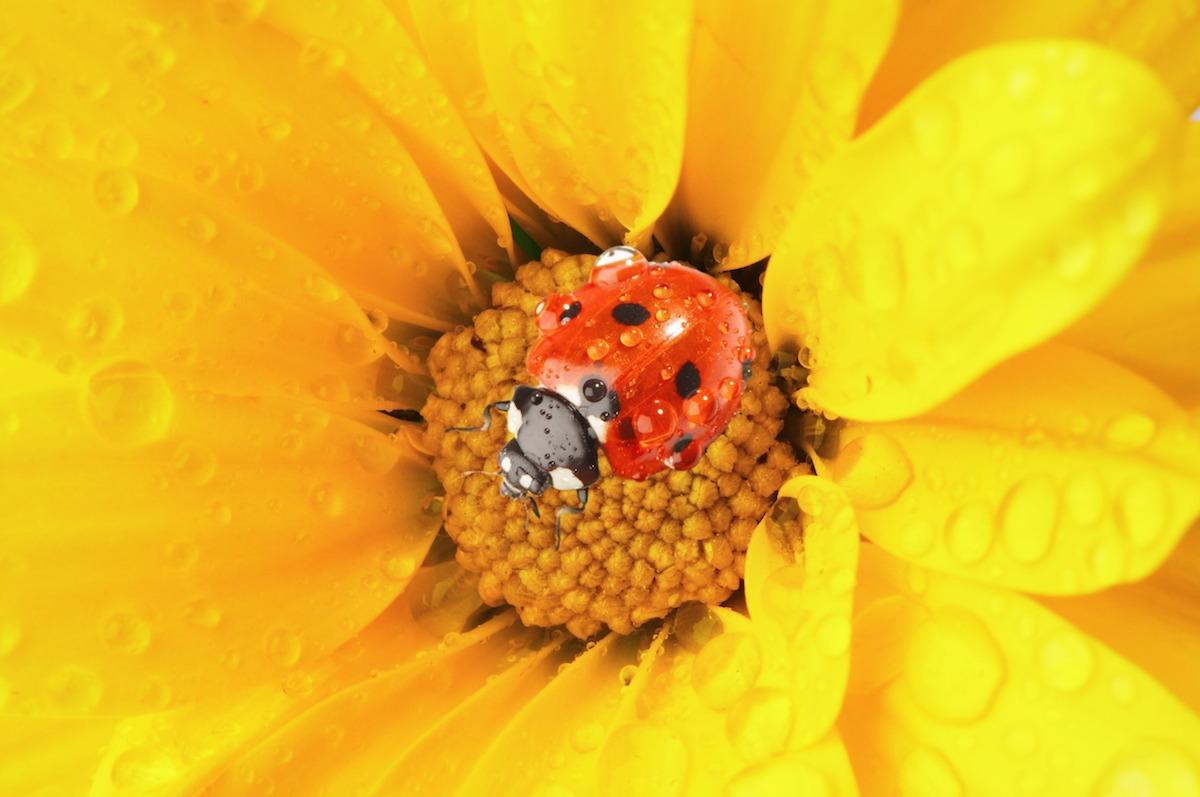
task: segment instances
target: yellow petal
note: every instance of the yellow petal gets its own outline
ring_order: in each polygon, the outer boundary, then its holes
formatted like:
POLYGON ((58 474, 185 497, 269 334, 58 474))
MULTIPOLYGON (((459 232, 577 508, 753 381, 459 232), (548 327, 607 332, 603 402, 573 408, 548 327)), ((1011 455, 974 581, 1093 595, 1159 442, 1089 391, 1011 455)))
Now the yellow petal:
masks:
POLYGON ((1165 559, 1200 508, 1200 434, 1185 415, 1167 396, 1146 381, 1095 355, 1058 344, 1047 344, 1001 365, 953 399, 919 419, 883 424, 847 424, 826 467, 854 502, 863 534, 895 555, 926 566, 1028 591, 1055 594, 1089 592, 1120 582, 1141 579, 1165 559))
POLYGON ((81 162, 39 163, 29 161, 0 167, 6 188, 0 199, 0 253, 7 268, 0 290, 0 335, 7 346, 72 376, 90 371, 114 360, 133 359, 150 365, 169 378, 225 395, 291 396, 313 400, 362 403, 373 408, 397 398, 419 407, 421 394, 399 391, 383 383, 389 367, 381 358, 386 344, 358 307, 318 265, 242 219, 158 179, 81 162), (122 198, 114 191, 128 193, 129 214, 114 218, 107 204, 122 198), (71 231, 64 235, 63 218, 70 218, 71 231))
POLYGON ((1064 338, 1074 344, 1101 352, 1156 382, 1186 406, 1194 408, 1200 405, 1200 323, 1196 322, 1200 315, 1200 124, 1191 123, 1187 128, 1185 155, 1176 174, 1174 196, 1158 236, 1144 260, 1122 280, 1106 298, 1086 316, 1064 332, 1064 338))
POLYGON ((1148 70, 1125 57, 1078 42, 1029 42, 973 52, 933 77, 876 127, 844 149, 811 183, 767 270, 763 312, 773 346, 791 348, 813 369, 799 400, 859 421, 906 417, 936 405, 998 361, 1042 341, 1079 316, 1115 284, 1136 257, 1158 219, 1178 125, 1173 104, 1148 70))
POLYGON ((746 598, 755 631, 767 661, 777 663, 764 677, 764 684, 783 689, 788 699, 794 702, 796 716, 790 738, 794 744, 820 739, 832 727, 840 708, 849 666, 850 620, 859 538, 854 512, 842 491, 828 480, 808 475, 789 480, 782 488, 771 515, 757 528, 747 554, 745 580, 746 598))
POLYGON ((584 653, 525 706, 487 749, 460 793, 527 794, 538 788, 564 789, 576 794, 687 795, 771 793, 783 784, 803 785, 814 793, 856 795, 853 779, 841 740, 828 726, 814 738, 806 738, 805 702, 794 702, 787 678, 793 674, 781 659, 772 659, 750 619, 729 610, 693 604, 680 611, 672 627, 625 637, 609 636, 584 653))
MULTIPOLYGON (((261 773, 282 793, 302 793, 315 787, 333 794, 370 793, 377 788, 397 757, 471 697, 491 691, 495 678, 513 677, 510 670, 535 679, 546 674, 542 666, 558 645, 533 653, 532 646, 541 633, 521 627, 511 612, 465 634, 456 636, 426 655, 396 665, 326 699, 238 754, 210 787, 218 794, 260 794, 263 784, 245 779, 242 773, 261 773)), ((459 766, 471 751, 457 748, 459 766)))
MULTIPOLYGON (((184 212, 229 216, 260 228, 274 250, 292 249, 325 269, 364 304, 409 322, 444 328, 467 316, 473 301, 468 266, 454 235, 462 234, 474 258, 506 259, 494 226, 502 223, 499 200, 482 159, 430 78, 402 28, 388 17, 360 7, 343 8, 338 27, 312 35, 321 18, 304 18, 303 5, 200 3, 146 13, 139 3, 121 1, 63 12, 44 6, 6 10, 3 26, 15 34, 7 62, 29 81, 30 90, 7 104, 0 152, 36 165, 63 159, 88 166, 88 180, 99 179, 98 199, 119 223, 139 215, 141 200, 132 186, 144 183, 150 200, 156 180, 193 196, 194 206, 184 212), (395 116, 407 113, 430 126, 420 133, 395 116), (408 100, 428 107, 404 109, 408 100), (456 155, 457 162, 433 163, 456 155)), ((207 238, 211 223, 184 217, 176 220, 207 238)), ((104 252, 113 263, 124 265, 121 252, 104 252)))
POLYGON ((1200 712, 1200 681, 1196 677, 1196 662, 1200 660, 1200 617, 1195 610, 1200 600, 1200 527, 1193 526, 1163 565, 1144 580, 1087 596, 1043 598, 1042 602, 1058 614, 1121 654, 1154 677, 1194 711, 1200 712))
POLYGON ((694 11, 688 88, 687 133, 682 171, 675 196, 656 232, 682 255, 688 254, 692 239, 710 248, 719 269, 738 268, 767 256, 779 238, 802 189, 814 172, 853 134, 860 98, 888 43, 898 11, 896 2, 750 4, 701 0, 694 11))
POLYGON ((864 794, 951 795, 1194 794, 1200 770, 1200 720, 1149 676, 1036 603, 1017 594, 904 565, 873 546, 864 546, 854 643, 855 667, 840 724, 864 794))
POLYGON ((4 420, 0 461, 0 525, 7 533, 0 561, 0 611, 12 651, 0 661, 0 674, 16 691, 8 711, 36 715, 124 714, 159 710, 270 678, 279 678, 321 656, 355 634, 394 599, 415 570, 441 521, 433 474, 403 441, 317 408, 283 400, 214 397, 167 378, 151 366, 127 359, 72 377, 5 357, 0 398, 4 420))
POLYGON ((864 101, 863 125, 869 125, 883 115, 926 77, 947 62, 971 50, 1001 42, 1044 37, 1085 38, 1121 51, 1150 65, 1174 93, 1181 109, 1190 113, 1200 101, 1200 68, 1192 55, 1200 48, 1200 17, 1192 5, 1171 0, 1141 0, 1135 3, 1097 3, 1086 0, 1061 0, 1051 3, 1023 0, 964 5, 953 0, 924 0, 918 3, 905 3, 893 42, 864 101))
MULTIPOLYGON (((82 751, 62 763, 92 778, 91 797, 106 797, 111 794, 168 795, 207 793, 231 776, 243 788, 267 789, 276 769, 289 763, 286 754, 260 770, 231 767, 233 760, 283 728, 304 720, 316 706, 332 702, 400 664, 428 655, 444 640, 442 633, 434 633, 407 606, 422 599, 413 592, 416 578, 402 597, 357 635, 323 659, 290 670, 281 681, 229 693, 224 691, 199 704, 121 719, 104 746, 95 751, 82 751), (98 765, 94 765, 95 753, 104 754, 98 765)), ((498 620, 493 630, 501 630, 512 621, 498 620)))
MULTIPOLYGON (((488 94, 467 99, 472 102, 492 104, 517 173, 509 173, 517 185, 528 185, 532 199, 599 245, 618 243, 628 230, 635 236, 649 229, 668 203, 675 186, 682 158, 688 24, 691 3, 687 0, 656 0, 650 3, 627 0, 591 0, 586 3, 530 5, 516 2, 479 2, 474 5, 475 40, 488 94)), ((473 46, 470 36, 450 43, 453 50, 430 58, 459 57, 459 50, 473 46)))
POLYGON ((116 720, 105 718, 33 718, 5 715, 0 722, 0 793, 33 797, 52 797, 65 794, 87 794, 94 771, 112 734, 116 720))

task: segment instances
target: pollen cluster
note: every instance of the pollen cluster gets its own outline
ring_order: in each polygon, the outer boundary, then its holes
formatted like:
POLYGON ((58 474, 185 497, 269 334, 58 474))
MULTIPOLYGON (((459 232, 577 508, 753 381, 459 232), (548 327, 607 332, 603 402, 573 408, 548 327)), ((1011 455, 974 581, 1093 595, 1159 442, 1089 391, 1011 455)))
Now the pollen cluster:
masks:
MULTIPOLYGON (((745 295, 756 354, 738 412, 691 470, 661 472, 640 482, 616 477, 601 453, 601 480, 594 485, 584 515, 564 518, 561 547, 555 550, 554 510, 565 504, 578 506, 575 495, 548 489, 539 499, 540 519, 526 503, 499 494, 497 455, 507 436, 503 415, 495 413, 489 431, 459 432, 452 427, 479 427, 486 404, 509 399, 517 384, 536 384, 525 368, 526 353, 538 336, 534 308, 551 292, 571 292, 587 280, 595 257, 545 250, 540 259, 520 267, 515 282, 494 285, 491 308, 479 313, 472 325, 445 334, 432 349, 428 362, 436 388, 422 410, 435 469, 445 489, 445 529, 457 546, 458 563, 479 575, 479 595, 490 605, 514 605, 526 625, 563 626, 578 637, 590 637, 606 627, 623 634, 689 601, 718 604, 740 586, 750 534, 771 506, 775 493, 798 463, 789 444, 777 440, 789 401, 772 383, 759 303, 745 295)), ((733 280, 721 279, 733 292, 742 293, 733 280)))

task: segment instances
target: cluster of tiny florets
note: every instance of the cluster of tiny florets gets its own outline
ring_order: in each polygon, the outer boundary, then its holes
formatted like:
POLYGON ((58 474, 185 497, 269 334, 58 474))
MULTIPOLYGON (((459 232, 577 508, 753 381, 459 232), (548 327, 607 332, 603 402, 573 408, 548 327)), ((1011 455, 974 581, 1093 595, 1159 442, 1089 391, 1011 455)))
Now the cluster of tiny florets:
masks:
MULTIPOLYGON (((507 436, 502 416, 496 415, 489 431, 457 432, 452 427, 478 427, 486 404, 509 399, 516 384, 534 384, 525 368, 526 353, 538 336, 534 310, 547 293, 572 291, 586 282, 595 257, 545 250, 540 259, 519 268, 515 282, 493 286, 493 307, 478 314, 472 326, 446 333, 431 350, 428 363, 436 387, 423 409, 435 469, 445 489, 445 529, 457 546, 458 563, 479 575, 479 591, 485 603, 514 605, 526 625, 565 625, 575 636, 589 637, 606 626, 622 634, 689 601, 718 604, 739 587, 751 534, 770 506, 779 487, 798 464, 789 444, 777 440, 789 401, 772 383, 759 303, 746 296, 757 355, 738 412, 691 471, 664 471, 641 482, 617 478, 601 454, 601 475, 582 517, 564 519, 561 549, 555 550, 554 515, 557 507, 577 503, 574 496, 548 489, 539 499, 540 519, 523 503, 499 494, 496 457, 507 436)), ((742 293, 732 280, 722 280, 732 290, 742 293)))

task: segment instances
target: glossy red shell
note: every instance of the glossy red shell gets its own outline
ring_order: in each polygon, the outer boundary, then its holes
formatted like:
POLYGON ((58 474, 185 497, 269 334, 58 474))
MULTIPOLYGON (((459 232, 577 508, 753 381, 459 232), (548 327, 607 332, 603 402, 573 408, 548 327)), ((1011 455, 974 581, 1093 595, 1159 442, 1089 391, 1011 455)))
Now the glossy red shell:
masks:
POLYGON ((751 341, 751 327, 740 298, 704 272, 676 263, 650 263, 638 257, 594 268, 588 283, 572 293, 548 296, 537 322, 542 335, 527 356, 527 369, 546 387, 575 396, 587 378, 600 377, 619 395, 620 412, 609 424, 604 450, 616 475, 640 480, 665 468, 684 469, 694 466, 709 443, 724 430, 738 408, 754 350, 751 341))

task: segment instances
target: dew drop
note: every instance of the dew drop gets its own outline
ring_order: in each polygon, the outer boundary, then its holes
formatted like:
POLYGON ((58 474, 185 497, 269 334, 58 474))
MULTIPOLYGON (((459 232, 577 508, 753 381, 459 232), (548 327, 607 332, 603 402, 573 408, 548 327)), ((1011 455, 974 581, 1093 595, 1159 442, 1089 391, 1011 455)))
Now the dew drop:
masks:
POLYGON ((127 655, 136 655, 144 652, 150 644, 151 632, 149 624, 141 617, 128 612, 117 612, 106 617, 101 625, 101 636, 105 644, 113 651, 127 655))
POLYGON ((1200 797, 1200 773, 1186 754, 1161 742, 1147 740, 1134 744, 1116 755, 1097 780, 1093 794, 1097 797, 1200 797))
POLYGON ((662 368, 660 372, 660 376, 663 381, 666 381, 672 379, 675 373, 674 366, 668 365, 662 368))
POLYGON ((18 107, 27 100, 35 88, 36 80, 31 69, 23 65, 11 64, 0 66, 0 114, 7 114, 18 107))
POLYGON ((103 212, 116 216, 128 214, 135 208, 139 201, 140 191, 138 180, 132 173, 122 170, 108 170, 98 174, 93 184, 93 195, 98 206, 103 212))
POLYGON ((336 284, 321 274, 311 273, 305 276, 305 286, 308 294, 319 302, 326 303, 336 301, 342 297, 342 292, 336 284))
POLYGON ((727 734, 735 749, 750 763, 759 763, 785 750, 794 723, 795 707, 792 698, 785 690, 777 688, 757 688, 750 691, 730 709, 726 724, 727 734))
POLYGON ((412 557, 401 551, 394 551, 385 555, 381 562, 381 569, 385 576, 393 581, 406 582, 415 571, 417 563, 412 557))
POLYGON ((208 8, 214 19, 223 24, 232 25, 244 25, 258 18, 265 7, 267 0, 208 0, 208 8))
POLYGON ((183 774, 183 768, 179 761, 166 749, 156 745, 148 744, 131 748, 118 755, 113 762, 110 774, 113 785, 120 789, 152 790, 164 787, 176 780, 183 774))
POLYGON ((667 299, 671 294, 671 290, 670 286, 664 283, 658 283, 652 290, 653 296, 658 299, 667 299))
POLYGON ((1085 686, 1091 678, 1095 667, 1095 656, 1088 642, 1080 635, 1072 630, 1062 629, 1049 639, 1041 646, 1039 658, 1043 677, 1050 686, 1068 692, 1077 691, 1085 686))
POLYGON ((758 642, 752 635, 745 633, 726 633, 713 638, 701 651, 694 661, 692 671, 692 685, 700 700, 714 710, 723 710, 731 706, 756 684, 761 672, 763 660, 762 651, 758 642))
POLYGON ((124 315, 119 304, 115 300, 105 297, 88 300, 78 307, 69 317, 67 325, 68 331, 74 338, 88 345, 100 345, 112 342, 120 333, 124 324, 124 315))
POLYGON ((662 725, 650 723, 637 723, 621 726, 612 732, 601 751, 597 769, 599 776, 599 794, 620 794, 629 797, 675 797, 684 793, 688 781, 689 755, 687 744, 671 729, 662 725))
POLYGON ((300 660, 302 649, 302 644, 300 639, 295 633, 281 629, 272 632, 266 637, 265 648, 268 656, 279 664, 285 667, 292 667, 300 660))
POLYGON ((636 665, 632 664, 626 664, 618 671, 618 679, 623 686, 630 686, 633 682, 637 675, 638 669, 636 665))
POLYGON ((963 610, 946 609, 935 612, 915 631, 907 651, 904 668, 904 681, 916 703, 931 716, 945 721, 966 722, 978 719, 988 711, 1002 683, 1006 670, 1000 648, 984 624, 973 615, 963 610))
POLYGON ((1013 558, 1022 562, 1034 562, 1043 558, 1050 549, 1058 522, 1059 508, 1058 493, 1052 481, 1046 477, 1034 477, 1023 481, 1012 488, 1004 500, 1000 510, 999 525, 1005 547, 1013 558))
POLYGON ((863 85, 862 71, 857 62, 848 52, 837 48, 824 48, 817 51, 812 57, 809 85, 814 97, 819 105, 827 111, 840 115, 852 113, 860 97, 863 85))
POLYGON ((702 308, 710 308, 715 302, 715 294, 711 291, 705 290, 698 293, 696 297, 697 301, 702 308))
POLYGON ((820 649, 827 655, 833 657, 843 656, 849 648, 851 635, 851 630, 849 618, 839 615, 829 617, 822 621, 817 631, 817 639, 820 649))
POLYGON ((1119 524, 1134 545, 1139 548, 1146 548, 1157 542, 1166 529, 1169 517, 1169 499, 1164 484, 1149 477, 1145 477, 1131 481, 1124 486, 1117 500, 1117 516, 1119 524))
POLYGON ((19 645, 22 635, 21 628, 16 622, 9 620, 0 620, 0 658, 9 655, 19 645))
POLYGON ((0 215, 0 306, 14 301, 24 294, 33 280, 38 267, 37 253, 27 233, 11 219, 0 215))
POLYGON ((1104 428, 1104 438, 1108 446, 1117 452, 1126 453, 1142 450, 1151 443, 1157 431, 1157 424, 1153 419, 1141 412, 1126 412, 1115 417, 1104 428))
POLYGON ((587 345, 586 350, 587 356, 594 361, 600 361, 610 352, 610 344, 605 339, 596 339, 587 345))
POLYGON ((895 308, 901 300, 904 287, 904 266, 900 242, 892 232, 881 230, 863 232, 854 242, 844 262, 844 277, 848 290, 864 304, 873 309, 883 310, 895 308))
POLYGON ((659 399, 651 399, 636 409, 633 414, 632 421, 635 435, 639 443, 644 446, 651 446, 666 439, 676 431, 678 421, 675 409, 668 403, 659 399))
POLYGON ((604 728, 598 723, 593 722, 582 725, 571 734, 571 742, 576 751, 582 754, 590 752, 600 747, 604 740, 604 728))
POLYGON ((945 533, 947 547, 953 557, 963 564, 976 564, 986 556, 992 545, 994 533, 993 515, 983 504, 973 503, 959 508, 948 518, 945 533))
POLYGON ((217 471, 217 461, 211 451, 200 444, 192 441, 183 441, 176 448, 172 454, 170 465, 172 469, 179 477, 196 486, 203 486, 211 481, 217 471))
POLYGON ((46 686, 47 694, 54 705, 63 711, 74 712, 89 711, 98 705, 104 693, 104 683, 100 676, 92 670, 76 665, 67 665, 60 668, 47 679, 46 686))
POLYGON ((925 159, 933 163, 939 162, 949 157, 955 145, 957 137, 957 119, 954 111, 949 105, 938 102, 930 102, 913 118, 913 133, 917 151, 925 159))
POLYGON ((138 446, 156 442, 168 434, 174 411, 174 399, 163 375, 143 364, 134 362, 121 362, 101 369, 91 376, 86 386, 84 400, 88 415, 96 432, 111 443, 123 446, 138 446))
POLYGON ((1106 509, 1106 499, 1103 483, 1094 473, 1074 473, 1067 481, 1064 491, 1065 509, 1068 517, 1074 522, 1082 526, 1092 526, 1104 516, 1106 509))
POLYGON ((702 425, 708 422, 715 413, 716 401, 711 391, 706 388, 700 388, 697 392, 683 402, 683 415, 691 424, 702 425))
POLYGON ((197 242, 205 244, 211 242, 217 235, 217 225, 211 218, 202 213, 189 213, 179 218, 179 226, 186 236, 197 242))
POLYGON ((220 622, 222 618, 222 612, 214 603, 206 599, 201 598, 193 601, 184 608, 184 615, 188 622, 200 628, 207 629, 215 628, 220 622))
POLYGON ((740 381, 730 377, 723 378, 718 386, 718 393, 722 400, 726 402, 732 402, 740 395, 742 386, 740 381))
POLYGON ((914 475, 911 461, 902 447, 891 437, 882 433, 867 433, 848 442, 833 461, 832 478, 839 484, 856 507, 871 509, 883 508, 895 502, 912 483, 914 475))
POLYGON ((636 327, 632 327, 624 330, 619 334, 619 339, 622 344, 627 347, 635 347, 644 341, 644 335, 640 329, 636 327))
POLYGON ((313 505, 323 514, 332 518, 339 517, 345 513, 346 507, 346 500, 344 492, 339 488, 329 483, 325 483, 316 487, 312 494, 313 505))

